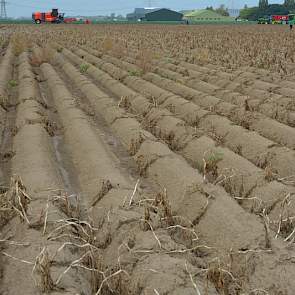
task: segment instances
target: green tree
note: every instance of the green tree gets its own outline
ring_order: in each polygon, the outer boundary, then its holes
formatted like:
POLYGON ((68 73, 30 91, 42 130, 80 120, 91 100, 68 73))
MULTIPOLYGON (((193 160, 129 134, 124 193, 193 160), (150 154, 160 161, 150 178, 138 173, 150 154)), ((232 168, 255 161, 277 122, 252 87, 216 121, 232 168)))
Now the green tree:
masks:
POLYGON ((270 4, 267 9, 266 12, 267 15, 287 15, 289 13, 289 9, 284 6, 285 5, 275 4, 270 4))
POLYGON ((267 9, 268 5, 268 0, 259 0, 259 8, 262 9, 267 9))
POLYGON ((261 11, 259 7, 253 7, 249 8, 243 9, 240 11, 240 18, 249 20, 253 20, 254 21, 261 17, 261 11))
POLYGON ((289 9, 295 9, 295 1, 293 0, 284 0, 284 5, 283 3, 284 7, 285 7, 289 9))
POLYGON ((242 19, 246 19, 256 21, 260 18, 261 18, 272 15, 286 15, 289 13, 289 9, 284 6, 285 5, 275 4, 271 4, 266 7, 267 8, 254 7, 243 9, 240 12, 240 16, 242 19))
POLYGON ((229 16, 229 14, 224 4, 221 4, 220 7, 215 10, 215 12, 216 12, 223 16, 229 16))

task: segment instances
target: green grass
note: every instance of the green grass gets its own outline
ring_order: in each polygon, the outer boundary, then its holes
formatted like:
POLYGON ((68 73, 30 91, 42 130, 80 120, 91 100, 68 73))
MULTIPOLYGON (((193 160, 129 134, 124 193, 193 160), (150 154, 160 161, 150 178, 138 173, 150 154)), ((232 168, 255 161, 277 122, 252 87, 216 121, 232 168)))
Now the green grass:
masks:
POLYGON ((221 152, 215 151, 216 152, 212 152, 206 157, 206 161, 211 165, 215 165, 220 161, 223 159, 223 154, 221 152))
POLYGON ((80 72, 82 73, 86 73, 90 66, 89 64, 81 64, 80 67, 80 72))
POLYGON ((131 76, 141 76, 142 73, 138 71, 134 70, 130 70, 128 71, 131 76))
POLYGON ((18 84, 16 80, 11 80, 8 82, 8 86, 12 88, 17 86, 18 84))

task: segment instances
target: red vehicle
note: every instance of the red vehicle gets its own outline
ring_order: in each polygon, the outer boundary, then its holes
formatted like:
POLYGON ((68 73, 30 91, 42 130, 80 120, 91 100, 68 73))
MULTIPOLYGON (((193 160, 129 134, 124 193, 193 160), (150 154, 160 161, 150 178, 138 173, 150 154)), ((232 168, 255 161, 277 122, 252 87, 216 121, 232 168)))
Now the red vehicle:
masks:
POLYGON ((59 14, 58 9, 52 9, 52 11, 50 12, 36 12, 32 14, 32 18, 33 20, 36 24, 47 23, 63 23, 64 21, 64 13, 60 13, 59 14))
POLYGON ((289 17, 288 15, 272 15, 271 18, 271 23, 274 24, 284 24, 288 23, 289 17))
POLYGON ((64 18, 64 23, 72 23, 77 21, 77 18, 70 17, 72 18, 64 18))

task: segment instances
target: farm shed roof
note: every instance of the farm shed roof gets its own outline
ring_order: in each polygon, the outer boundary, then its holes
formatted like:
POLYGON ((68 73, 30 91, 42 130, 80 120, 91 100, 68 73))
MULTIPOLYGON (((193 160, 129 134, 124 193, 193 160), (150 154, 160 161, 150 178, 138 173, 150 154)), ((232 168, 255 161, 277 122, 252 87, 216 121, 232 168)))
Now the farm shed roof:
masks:
POLYGON ((127 14, 127 18, 130 19, 138 19, 143 17, 148 13, 162 9, 160 8, 136 8, 135 7, 134 12, 127 14))
POLYGON ((162 8, 135 8, 134 13, 139 13, 144 14, 159 10, 160 9, 162 8))
POLYGON ((181 21, 183 17, 183 14, 169 9, 163 8, 152 12, 146 13, 145 18, 145 20, 152 21, 181 21))
POLYGON ((215 19, 220 18, 218 19, 223 19, 228 18, 219 14, 214 11, 205 9, 202 10, 195 10, 190 12, 186 14, 185 13, 185 17, 189 18, 204 19, 215 19))
POLYGON ((188 14, 194 11, 195 10, 179 10, 181 11, 178 11, 184 15, 188 14))

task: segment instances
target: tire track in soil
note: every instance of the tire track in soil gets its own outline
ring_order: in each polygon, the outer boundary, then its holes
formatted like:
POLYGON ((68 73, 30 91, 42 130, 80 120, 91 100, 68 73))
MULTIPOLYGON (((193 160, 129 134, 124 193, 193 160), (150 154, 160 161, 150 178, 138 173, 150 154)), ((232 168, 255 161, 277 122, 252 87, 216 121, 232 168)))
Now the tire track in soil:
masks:
MULTIPOLYGON (((66 74, 76 82, 83 91, 89 98, 92 97, 91 100, 92 101, 94 106, 97 104, 96 110, 99 112, 104 112, 101 99, 105 97, 105 101, 107 99, 104 94, 100 93, 99 95, 100 91, 96 90, 88 83, 86 83, 86 80, 81 78, 81 80, 79 80, 80 74, 75 70, 68 65, 67 66, 65 65, 64 69, 66 74), (99 105, 101 105, 101 109, 100 110, 99 105)), ((206 230, 208 231, 210 227, 209 225, 208 214, 212 217, 212 215, 211 214, 207 212, 202 218, 200 222, 198 224, 198 228, 207 239, 210 240, 210 235, 212 234, 207 232, 206 234, 205 234, 202 229, 203 224, 204 225, 203 221, 206 225, 206 230), (205 218, 206 221, 204 221, 204 218, 205 218)), ((168 173, 169 180, 173 179, 173 174, 178 169, 171 163, 173 162, 172 158, 169 158, 170 165, 171 171, 167 166, 166 171, 166 173, 168 173)), ((150 167, 148 167, 148 170, 147 177, 152 177, 153 171, 152 173, 153 169, 156 169, 158 176, 162 177, 160 170, 157 170, 156 165, 152 163, 150 167)), ((144 143, 142 143, 139 153, 137 153, 136 157, 143 155, 145 155, 145 156, 149 154, 149 149, 145 150, 145 148, 146 148, 144 143)), ((180 168, 183 163, 182 161, 178 163, 178 167, 185 175, 185 169, 184 167, 180 169, 180 168)), ((217 214, 217 211, 215 215, 213 212, 214 216, 219 216, 219 222, 221 222, 220 219, 223 213, 219 212, 217 214)), ((214 224, 213 228, 215 229, 215 234, 218 232, 222 231, 222 229, 217 230, 217 224, 214 224)), ((222 207, 224 207, 226 202, 227 202, 227 199, 222 198, 223 205, 219 204, 222 207)), ((241 217, 243 216, 245 212, 244 213, 240 212, 239 214, 239 218, 235 219, 241 221, 241 217)), ((264 259, 264 263, 269 259, 273 259, 264 255, 263 261, 264 259)), ((213 207, 209 207, 208 211, 215 210, 219 210, 214 206, 214 210, 213 208, 213 207)), ((162 169, 165 169, 165 161, 159 161, 157 162, 161 162, 163 166, 162 169)), ((279 246, 280 250, 277 251, 282 251, 284 252, 286 250, 283 250, 284 246, 279 246)), ((192 206, 192 202, 198 198, 197 196, 196 199, 190 199, 190 206, 192 206)), ((227 240, 225 236, 223 231, 223 243, 227 240)), ((261 280, 259 278, 253 275, 251 278, 251 280, 255 278, 259 280, 261 280)), ((222 219, 223 225, 227 223, 226 219, 222 219)), ((259 263, 258 263, 257 267, 258 269, 263 266, 259 263)), ((167 182, 167 188, 172 185, 170 181, 169 186, 168 184, 168 180, 166 180, 167 182)), ((259 283, 263 285, 267 282, 263 282, 265 278, 259 283)), ((231 223, 232 228, 233 227, 237 225, 235 223, 231 223)), ((214 239, 213 246, 215 244, 214 243, 218 243, 216 239, 214 239)), ((230 218, 230 214, 228 214, 226 218, 230 218)), ((173 203, 177 200, 172 199, 172 203, 173 203)), ((231 210, 231 212, 238 210, 239 211, 237 208, 235 210, 231 210)), ((270 281, 266 284, 273 284, 270 281)), ((244 225, 244 230, 248 227, 244 225)), ((225 228, 229 229, 229 226, 225 226, 225 228)), ((218 199, 222 196, 220 194, 217 199, 218 199)), ((252 217, 253 222, 255 218, 252 217)), ((248 222, 251 220, 247 218, 248 222)), ((226 207, 230 205, 228 204, 227 203, 226 207)), ((235 229, 231 228, 231 231, 235 229)), ((112 125, 112 120, 110 122, 112 125)), ((215 205, 218 207, 217 203, 215 205)), ((121 118, 123 118, 122 116, 121 114, 121 118)), ((160 182, 163 180, 162 178, 160 182)), ((263 272, 266 271, 265 269, 263 272)), ((233 205, 232 202, 231 205, 233 205)), ((251 228, 254 229, 254 227, 251 228)))

